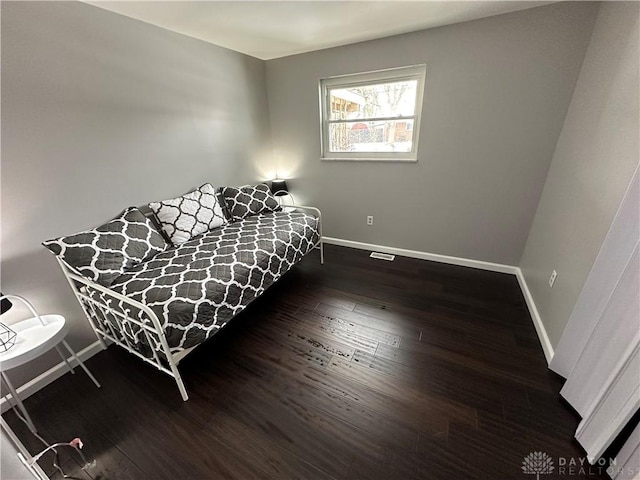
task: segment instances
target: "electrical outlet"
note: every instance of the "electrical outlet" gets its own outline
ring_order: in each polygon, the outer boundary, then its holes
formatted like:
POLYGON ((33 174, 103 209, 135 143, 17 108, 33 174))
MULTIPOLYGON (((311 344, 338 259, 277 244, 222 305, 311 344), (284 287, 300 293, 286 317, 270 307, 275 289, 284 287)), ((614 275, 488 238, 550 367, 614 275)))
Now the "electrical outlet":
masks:
POLYGON ((557 273, 554 269, 549 279, 549 287, 553 287, 554 284, 556 280, 557 277, 557 273))
POLYGON ((373 225, 373 216, 367 216, 367 225, 373 225))

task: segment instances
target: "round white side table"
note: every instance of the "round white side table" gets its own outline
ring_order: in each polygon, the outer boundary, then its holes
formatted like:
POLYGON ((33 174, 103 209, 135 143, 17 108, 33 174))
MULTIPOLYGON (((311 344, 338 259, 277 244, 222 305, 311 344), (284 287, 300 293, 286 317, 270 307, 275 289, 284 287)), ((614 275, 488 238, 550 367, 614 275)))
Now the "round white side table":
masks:
POLYGON ((35 426, 16 391, 5 373, 8 370, 24 364, 34 359, 53 348, 55 348, 71 372, 74 372, 59 344, 63 345, 77 364, 82 368, 99 389, 100 384, 77 356, 64 339, 68 330, 65 319, 62 315, 50 314, 27 319, 11 325, 11 329, 17 334, 15 344, 5 352, 0 352, 0 373, 18 407, 22 413, 30 429, 36 433, 35 426))

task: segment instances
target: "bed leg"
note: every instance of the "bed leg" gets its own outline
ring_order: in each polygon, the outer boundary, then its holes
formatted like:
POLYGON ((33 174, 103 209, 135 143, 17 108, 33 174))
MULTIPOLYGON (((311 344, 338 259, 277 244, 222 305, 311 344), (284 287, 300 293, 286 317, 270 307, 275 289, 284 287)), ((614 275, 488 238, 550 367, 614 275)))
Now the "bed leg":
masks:
POLYGON ((95 331, 98 340, 103 350, 106 350, 107 348, 106 342, 102 336, 96 332, 95 331))
POLYGON ((179 378, 176 378, 176 382, 178 385, 179 390, 182 398, 184 402, 188 401, 189 397, 181 377, 177 377, 179 378))
POLYGON ((181 395, 183 401, 187 401, 189 398, 187 391, 177 367, 177 366, 172 360, 170 363, 170 367, 176 382, 181 395))

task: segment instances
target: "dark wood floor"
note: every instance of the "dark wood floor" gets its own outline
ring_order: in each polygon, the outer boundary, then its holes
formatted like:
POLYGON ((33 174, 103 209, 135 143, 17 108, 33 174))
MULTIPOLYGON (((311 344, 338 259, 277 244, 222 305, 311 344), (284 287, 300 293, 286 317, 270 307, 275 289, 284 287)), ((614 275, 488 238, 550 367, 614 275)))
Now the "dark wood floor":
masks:
MULTIPOLYGON (((183 403, 172 380, 114 346, 90 359, 88 365, 104 386, 98 391, 83 374, 66 375, 27 400, 26 405, 47 441, 67 441, 78 435, 85 441, 85 454, 98 460, 91 477, 106 479, 396 479, 535 479, 521 470, 523 458, 533 451, 542 451, 555 458, 556 470, 544 479, 569 478, 558 471, 557 457, 584 457, 584 453, 572 439, 578 420, 559 398, 560 378, 549 372, 518 284, 514 276, 403 258, 390 262, 368 258, 368 252, 327 246, 325 265, 320 267, 316 253, 310 255, 221 332, 180 364, 191 399, 183 403)), ((34 454, 42 447, 10 412, 5 417, 34 454)), ((88 479, 68 452, 62 459, 78 478, 88 479)), ((53 474, 49 456, 42 467, 53 474)), ((592 473, 584 478, 609 478, 592 473)))

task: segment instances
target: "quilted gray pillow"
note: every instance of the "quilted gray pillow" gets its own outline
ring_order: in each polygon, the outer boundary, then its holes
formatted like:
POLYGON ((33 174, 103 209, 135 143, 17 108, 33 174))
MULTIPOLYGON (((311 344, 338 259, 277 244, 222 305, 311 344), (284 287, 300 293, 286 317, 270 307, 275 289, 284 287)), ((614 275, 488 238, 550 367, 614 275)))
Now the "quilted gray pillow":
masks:
POLYGON ((196 190, 180 197, 159 202, 153 202, 148 205, 156 215, 163 230, 174 245, 181 244, 200 234, 223 225, 227 222, 213 186, 208 183, 196 190))
POLYGON ((252 215, 279 210, 279 203, 272 194, 269 187, 265 184, 259 184, 254 186, 249 185, 238 187, 223 187, 221 190, 227 209, 232 221, 238 221, 252 215))
POLYGON ((94 229, 43 242, 43 245, 68 265, 85 277, 107 287, 111 285, 115 279, 127 270, 165 250, 168 245, 146 216, 137 207, 129 207, 114 219, 103 225, 94 229))

